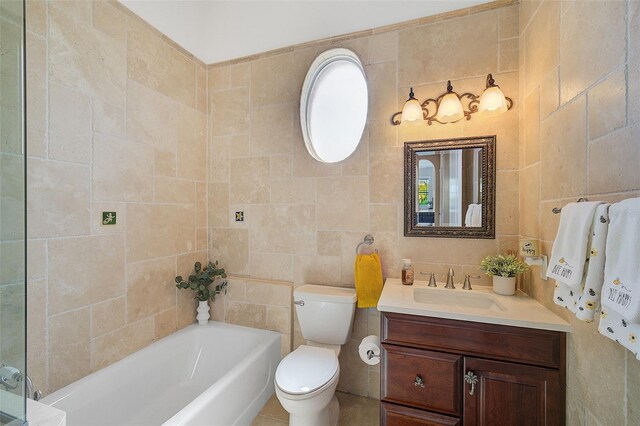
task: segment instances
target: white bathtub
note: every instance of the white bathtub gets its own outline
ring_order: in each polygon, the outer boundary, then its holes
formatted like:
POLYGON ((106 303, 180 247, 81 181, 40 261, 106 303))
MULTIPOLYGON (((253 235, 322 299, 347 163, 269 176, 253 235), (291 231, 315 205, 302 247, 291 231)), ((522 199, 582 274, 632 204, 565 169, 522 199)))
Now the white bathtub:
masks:
POLYGON ((272 332, 214 322, 202 326, 195 324, 164 338, 116 363, 79 380, 45 397, 42 402, 67 412, 67 426, 183 425, 212 426, 237 425, 249 425, 253 419, 274 392, 274 374, 280 359, 280 334, 272 332))

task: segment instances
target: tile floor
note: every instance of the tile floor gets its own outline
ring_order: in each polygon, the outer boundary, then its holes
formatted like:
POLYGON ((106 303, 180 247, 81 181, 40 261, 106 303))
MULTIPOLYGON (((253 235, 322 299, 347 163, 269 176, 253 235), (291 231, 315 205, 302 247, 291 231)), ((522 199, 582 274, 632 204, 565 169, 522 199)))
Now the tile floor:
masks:
MULTIPOLYGON (((341 392, 335 392, 340 404, 340 411, 339 426, 375 426, 379 425, 379 400, 370 399, 341 392)), ((253 422, 252 426, 282 426, 288 424, 288 414, 282 407, 274 394, 264 407, 258 416, 253 422)))

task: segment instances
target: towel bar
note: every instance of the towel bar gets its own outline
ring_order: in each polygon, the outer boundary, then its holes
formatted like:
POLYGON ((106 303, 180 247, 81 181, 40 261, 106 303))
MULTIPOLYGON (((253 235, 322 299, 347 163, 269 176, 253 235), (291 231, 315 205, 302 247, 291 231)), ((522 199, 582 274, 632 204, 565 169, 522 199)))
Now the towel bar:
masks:
MULTIPOLYGON (((562 209, 563 208, 558 207, 554 207, 552 210, 552 213, 556 214, 560 214, 562 209)), ((580 198, 576 201, 579 202, 584 202, 589 200, 586 198, 580 198)))
MULTIPOLYGON (((561 213, 562 208, 558 207, 554 207, 552 210, 552 213, 557 214, 561 213)), ((600 217, 600 222, 603 223, 607 223, 609 220, 602 215, 600 217)), ((576 201, 579 202, 584 202, 589 200, 586 198, 580 198, 576 201)), ((607 207, 607 212, 608 214, 609 207, 607 207)))
POLYGON ((359 254, 359 250, 362 245, 369 245, 373 244, 374 240, 374 238, 371 234, 367 234, 364 238, 362 242, 361 242, 357 245, 355 251, 357 256, 359 254))

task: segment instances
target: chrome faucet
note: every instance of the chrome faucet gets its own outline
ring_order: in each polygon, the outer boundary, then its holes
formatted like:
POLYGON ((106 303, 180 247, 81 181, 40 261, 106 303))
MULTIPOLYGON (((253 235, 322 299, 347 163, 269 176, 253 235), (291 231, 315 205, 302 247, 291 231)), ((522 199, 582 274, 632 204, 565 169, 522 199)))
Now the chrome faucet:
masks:
POLYGON ((454 283, 453 281, 454 273, 453 268, 450 268, 447 275, 447 281, 445 287, 447 289, 455 289, 454 283))
POLYGON ((36 390, 31 379, 28 375, 24 374, 23 376, 26 380, 25 379, 26 390, 26 394, 27 398, 34 399, 32 400, 39 401, 42 397, 42 393, 40 390, 36 390))

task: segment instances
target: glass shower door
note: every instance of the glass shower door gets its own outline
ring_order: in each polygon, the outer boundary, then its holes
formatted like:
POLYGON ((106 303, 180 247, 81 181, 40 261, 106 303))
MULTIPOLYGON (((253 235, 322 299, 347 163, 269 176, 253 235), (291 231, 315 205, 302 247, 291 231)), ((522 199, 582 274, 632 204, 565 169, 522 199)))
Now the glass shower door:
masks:
POLYGON ((25 385, 26 375, 26 280, 25 231, 25 171, 26 151, 25 147, 24 62, 24 0, 0 0, 0 425, 23 425, 26 419, 25 385))

